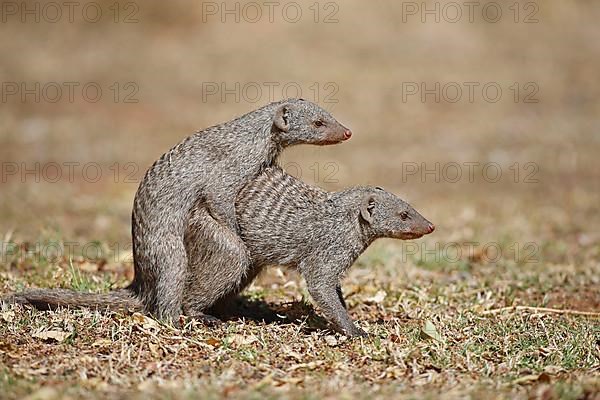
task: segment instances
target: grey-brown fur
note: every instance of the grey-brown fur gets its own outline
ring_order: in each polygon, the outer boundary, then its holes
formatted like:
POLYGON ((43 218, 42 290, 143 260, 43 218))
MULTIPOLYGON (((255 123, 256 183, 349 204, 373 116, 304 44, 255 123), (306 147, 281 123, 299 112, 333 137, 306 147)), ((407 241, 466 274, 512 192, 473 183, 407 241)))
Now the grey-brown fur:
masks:
MULTIPOLYGON (((341 277, 367 247, 377 238, 388 237, 403 239, 413 239, 433 231, 433 225, 406 203, 394 195, 376 187, 353 187, 340 192, 328 192, 308 185, 286 174, 278 167, 271 167, 247 184, 239 193, 236 200, 237 220, 243 240, 249 252, 250 263, 246 264, 237 258, 235 252, 230 252, 228 246, 231 241, 226 230, 217 230, 217 223, 202 206, 193 207, 185 235, 186 245, 190 262, 185 287, 182 294, 185 314, 206 319, 205 313, 215 309, 226 307, 231 300, 248 285, 265 266, 278 265, 297 268, 306 280, 309 291, 326 316, 338 330, 350 336, 363 335, 363 331, 353 324, 346 310, 339 283, 341 277)), ((59 306, 105 308, 116 310, 136 311, 143 310, 144 306, 129 288, 105 294, 89 294, 60 289, 31 289, 8 298, 9 302, 27 303, 41 309, 55 308, 59 306)))
POLYGON ((84 307, 102 309, 108 309, 116 311, 136 312, 140 312, 144 309, 143 305, 134 295, 130 290, 126 289, 117 290, 104 294, 98 294, 81 292, 65 289, 39 289, 29 289, 22 293, 15 294, 1 300, 10 303, 27 304, 41 310, 53 310, 59 307, 84 307))
POLYGON ((337 330, 349 336, 363 336, 365 332, 354 325, 346 310, 340 287, 340 279, 357 258, 375 239, 385 237, 403 239, 415 239, 433 231, 434 226, 409 205, 394 195, 377 187, 354 187, 338 192, 329 192, 310 186, 287 174, 277 166, 266 170, 241 190, 236 200, 237 220, 242 237, 250 255, 251 263, 239 262, 235 253, 225 251, 230 238, 221 236, 218 230, 200 228, 215 223, 203 207, 193 208, 185 238, 190 264, 184 298, 184 308, 189 315, 199 314, 228 305, 235 295, 245 288, 265 266, 279 265, 298 269, 306 281, 309 292, 323 312, 337 330), (204 245, 206 241, 220 243, 217 251, 204 245))
POLYGON ((149 168, 141 182, 135 197, 132 216, 132 230, 135 276, 130 288, 144 305, 145 310, 162 319, 176 320, 182 312, 182 299, 188 262, 184 241, 184 236, 191 208, 195 206, 206 210, 208 216, 205 227, 199 224, 196 228, 205 232, 207 237, 203 245, 224 260, 233 256, 242 266, 249 263, 248 252, 239 236, 235 213, 235 198, 241 188, 264 169, 274 165, 282 149, 288 146, 304 143, 322 145, 338 143, 350 137, 350 131, 338 122, 327 112, 315 104, 301 99, 290 99, 267 105, 233 120, 198 132, 184 140, 166 153, 149 168), (211 241, 212 237, 218 237, 218 241, 211 241))
MULTIPOLYGON (((4 301, 32 304, 42 310, 58 306, 108 308, 119 310, 142 310, 164 319, 176 320, 182 311, 181 301, 185 288, 188 264, 184 239, 191 207, 206 211, 206 220, 195 224, 195 228, 206 236, 201 245, 219 260, 235 259, 237 265, 223 276, 223 282, 237 282, 250 263, 248 252, 239 235, 235 215, 235 197, 242 187, 265 169, 274 165, 281 150, 288 146, 303 143, 322 145, 338 143, 349 138, 352 133, 316 104, 300 99, 290 99, 270 104, 228 122, 200 131, 184 140, 166 153, 149 168, 136 193, 132 216, 132 229, 135 277, 129 288, 105 294, 80 293, 68 290, 34 289, 12 296, 4 301)), ((193 317, 207 319, 201 312, 194 312, 193 317)))

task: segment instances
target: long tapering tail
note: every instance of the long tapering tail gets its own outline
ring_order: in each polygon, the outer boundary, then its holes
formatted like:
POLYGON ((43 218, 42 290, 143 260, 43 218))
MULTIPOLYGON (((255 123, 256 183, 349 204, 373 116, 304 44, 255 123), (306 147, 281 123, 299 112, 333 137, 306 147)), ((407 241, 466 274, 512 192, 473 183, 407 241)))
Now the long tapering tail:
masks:
POLYGON ((2 299, 2 301, 7 303, 28 304, 40 310, 52 310, 58 307, 105 309, 129 312, 143 311, 144 308, 142 304, 134 295, 130 290, 126 289, 117 290, 104 294, 84 293, 66 289, 29 289, 21 293, 14 294, 2 299))

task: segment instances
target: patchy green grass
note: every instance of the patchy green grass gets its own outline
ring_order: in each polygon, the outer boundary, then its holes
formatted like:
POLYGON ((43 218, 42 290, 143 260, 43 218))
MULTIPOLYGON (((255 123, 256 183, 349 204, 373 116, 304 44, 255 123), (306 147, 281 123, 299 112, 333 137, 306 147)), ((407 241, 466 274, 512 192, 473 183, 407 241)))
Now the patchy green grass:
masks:
MULTIPOLYGON (((105 398, 150 399, 154 398, 423 399, 453 398, 598 399, 600 368, 600 321, 586 316, 517 310, 489 315, 485 312, 515 305, 600 313, 600 141, 598 136, 600 1, 539 0, 538 24, 513 23, 513 9, 526 18, 532 1, 500 2, 504 13, 500 23, 469 22, 466 13, 458 24, 411 16, 403 23, 403 2, 350 0, 336 3, 338 24, 313 22, 314 0, 303 1, 303 20, 294 25, 278 17, 253 23, 222 22, 216 14, 203 23, 202 4, 187 1, 139 2, 138 24, 115 24, 110 16, 115 0, 95 0, 105 11, 101 23, 68 22, 64 11, 62 22, 20 23, 18 15, 9 16, 0 36, 2 80, 32 87, 53 82, 79 82, 73 102, 64 89, 61 102, 33 101, 31 94, 10 95, 0 108, 0 222, 0 296, 30 287, 63 287, 86 291, 105 291, 126 285, 132 278, 130 243, 131 208, 139 179, 156 158, 194 130, 214 125, 290 94, 298 84, 305 98, 319 102, 356 133, 348 144, 327 147, 299 146, 285 150, 281 162, 304 181, 334 190, 361 184, 380 185, 404 198, 437 226, 433 234, 413 242, 379 241, 359 260, 343 283, 352 316, 372 335, 366 340, 349 341, 329 331, 295 273, 273 269, 259 279, 238 307, 241 317, 216 330, 188 321, 182 329, 171 329, 138 315, 105 314, 87 310, 40 312, 13 306, 0 309, 0 399, 105 398), (435 100, 431 94, 407 96, 403 84, 412 82, 428 89, 457 82, 463 89, 462 101, 435 100), (83 101, 80 90, 86 82, 99 84, 105 92, 100 102, 83 101), (230 95, 232 87, 252 88, 257 82, 264 94, 256 102, 230 95), (135 82, 135 102, 114 101, 112 88, 135 82), (499 83, 504 95, 496 104, 482 99, 485 83, 499 83), (501 166, 503 174, 498 183, 485 178, 482 166, 490 163, 501 166), (463 177, 456 183, 442 171, 460 164, 463 177), (64 167, 59 182, 43 175, 57 163, 64 167), (85 173, 84 165, 99 165, 102 175, 97 182, 85 173), (530 83, 540 87, 533 104, 523 101, 530 83), (466 82, 477 83, 475 102, 468 101, 466 82), (220 93, 208 97, 205 84, 212 82, 221 87, 220 93), (521 88, 518 103, 513 96, 514 85, 521 88), (75 244, 76 251, 64 252, 66 243, 75 244), (468 164, 478 163, 471 180, 468 164), (13 175, 6 166, 19 166, 13 175)), ((326 17, 332 4, 320 1, 320 17, 326 17)), ((433 8, 433 2, 417 2, 421 10, 433 8)))
MULTIPOLYGON (((62 310, 47 313, 17 306, 5 306, 0 313, 0 394, 15 399, 34 393, 39 398, 72 397, 182 398, 228 396, 238 398, 360 398, 379 397, 412 398, 462 397, 511 398, 594 398, 600 391, 600 320, 589 317, 514 310, 485 316, 484 311, 514 305, 540 306, 598 312, 599 267, 523 266, 503 267, 465 259, 454 264, 422 267, 422 263, 409 261, 402 267, 403 279, 396 277, 398 248, 389 242, 378 243, 358 263, 343 283, 352 316, 370 333, 369 339, 351 340, 331 332, 308 300, 303 283, 295 273, 271 269, 248 290, 239 305, 240 313, 220 328, 207 328, 190 320, 179 330, 138 314, 126 315, 86 310, 62 310)), ((80 290, 105 291, 130 279, 131 264, 104 259, 91 261, 76 257, 47 260, 31 251, 2 265, 0 274, 5 292, 19 290, 32 282, 80 290)))

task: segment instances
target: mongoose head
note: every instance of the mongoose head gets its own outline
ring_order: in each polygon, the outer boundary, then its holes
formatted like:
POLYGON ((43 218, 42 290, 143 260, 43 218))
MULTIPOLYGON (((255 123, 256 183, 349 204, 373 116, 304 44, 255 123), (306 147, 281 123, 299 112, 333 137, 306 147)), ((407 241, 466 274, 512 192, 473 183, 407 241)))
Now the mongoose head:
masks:
POLYGON ((273 127, 276 134, 276 138, 282 145, 287 146, 304 143, 309 144, 323 145, 336 144, 346 140, 352 136, 352 132, 347 128, 338 122, 331 114, 312 102, 301 99, 289 99, 280 103, 275 113, 273 123, 273 127))
POLYGON ((385 237, 406 240, 419 238, 434 231, 435 226, 425 218, 407 203, 393 194, 386 191, 379 187, 373 188, 366 188, 360 207, 360 216, 361 222, 369 225, 376 237, 385 237))

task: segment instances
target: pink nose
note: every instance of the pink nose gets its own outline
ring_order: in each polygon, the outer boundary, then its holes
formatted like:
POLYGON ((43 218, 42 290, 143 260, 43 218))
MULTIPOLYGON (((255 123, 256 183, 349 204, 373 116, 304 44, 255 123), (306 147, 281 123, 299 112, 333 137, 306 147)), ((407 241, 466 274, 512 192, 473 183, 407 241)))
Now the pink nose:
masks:
POLYGON ((352 134, 353 133, 349 130, 346 130, 344 133, 344 137, 346 140, 350 138, 351 138, 352 134))
POLYGON ((428 233, 430 233, 434 231, 435 229, 435 224, 434 226, 431 222, 428 227, 429 231, 428 229, 428 233))

